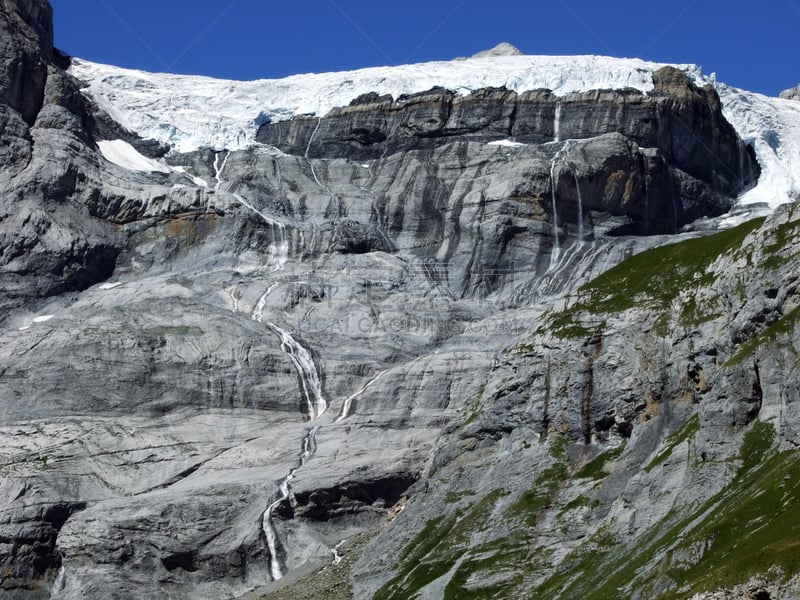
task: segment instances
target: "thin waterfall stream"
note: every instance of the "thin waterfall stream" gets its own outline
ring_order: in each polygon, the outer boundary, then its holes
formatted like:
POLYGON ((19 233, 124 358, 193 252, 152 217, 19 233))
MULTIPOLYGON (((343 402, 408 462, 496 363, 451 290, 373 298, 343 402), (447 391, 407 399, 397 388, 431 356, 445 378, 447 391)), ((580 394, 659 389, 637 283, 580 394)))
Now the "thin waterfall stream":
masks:
MULTIPOLYGON (((237 202, 259 217, 270 226, 271 239, 271 243, 268 249, 270 256, 270 264, 274 265, 274 271, 281 270, 288 260, 288 254, 289 246, 287 234, 287 228, 285 224, 269 216, 257 209, 242 196, 234 192, 230 192, 237 202)), ((217 151, 213 165, 215 172, 215 184, 214 189, 218 191, 225 182, 222 178, 223 173, 227 165, 231 153, 227 151, 220 165, 220 153, 217 151)))

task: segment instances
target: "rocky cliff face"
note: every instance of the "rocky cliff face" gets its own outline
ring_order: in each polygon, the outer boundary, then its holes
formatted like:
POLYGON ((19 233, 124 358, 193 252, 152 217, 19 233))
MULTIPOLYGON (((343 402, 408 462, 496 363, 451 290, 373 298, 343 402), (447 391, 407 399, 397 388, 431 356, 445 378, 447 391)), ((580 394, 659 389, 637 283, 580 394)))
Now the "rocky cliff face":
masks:
MULTIPOLYGON (((635 90, 597 90, 557 97, 546 89, 520 94, 504 89, 483 89, 463 97, 442 88, 394 99, 369 93, 321 118, 305 117, 261 125, 256 140, 307 158, 348 158, 352 160, 374 160, 398 152, 436 147, 456 141, 489 142, 510 139, 520 143, 544 146, 553 142, 551 164, 572 169, 575 178, 588 179, 592 189, 587 198, 603 197, 603 191, 629 185, 620 179, 638 167, 635 196, 653 195, 653 212, 663 217, 672 211, 671 220, 655 222, 632 210, 629 216, 642 224, 638 233, 668 232, 705 214, 719 214, 731 206, 723 199, 733 197, 759 177, 757 162, 722 115, 719 98, 713 88, 698 89, 683 72, 667 66, 654 74, 654 91, 647 95, 635 90), (564 153, 559 141, 595 139, 614 132, 629 141, 628 148, 615 147, 606 152, 618 159, 613 161, 564 153), (621 170, 619 156, 630 165, 621 170), (641 189, 654 179, 651 189, 641 189)), ((619 197, 607 205, 591 208, 619 210, 619 197)), ((545 162, 540 168, 540 177, 545 180, 551 170, 545 162)), ((625 204, 641 206, 629 194, 625 204)))
POLYGON ((163 156, 167 150, 125 131, 84 96, 53 53, 48 3, 19 1, 0 4, 3 65, 9 81, 0 100, 4 157, 0 225, 0 387, 2 596, 11 598, 300 597, 309 589, 335 597, 681 597, 758 583, 776 598, 796 593, 794 549, 799 506, 797 387, 795 373, 798 214, 793 206, 710 236, 701 236, 694 219, 722 214, 759 175, 753 156, 722 115, 718 96, 672 68, 656 72, 653 93, 596 90, 558 98, 546 90, 523 94, 490 88, 461 97, 441 88, 397 100, 370 95, 324 116, 263 125, 257 146, 238 151, 208 149, 166 155, 163 172, 127 170, 103 158, 104 142, 123 139, 145 156, 163 156))

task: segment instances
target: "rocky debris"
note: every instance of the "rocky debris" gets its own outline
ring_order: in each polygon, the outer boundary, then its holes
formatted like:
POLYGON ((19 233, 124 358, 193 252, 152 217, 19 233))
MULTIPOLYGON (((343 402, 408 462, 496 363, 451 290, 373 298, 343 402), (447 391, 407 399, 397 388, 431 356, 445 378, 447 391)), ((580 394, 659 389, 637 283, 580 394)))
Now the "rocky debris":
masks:
POLYGON ((351 577, 351 571, 356 560, 369 540, 379 533, 380 529, 358 535, 341 543, 336 549, 336 553, 329 556, 322 566, 308 574, 301 574, 283 581, 279 590, 264 594, 255 591, 244 595, 238 600, 310 600, 314 599, 335 600, 351 600, 353 596, 351 577))
POLYGON ((790 577, 788 582, 781 584, 773 583, 777 580, 783 579, 785 574, 778 569, 768 575, 753 578, 745 584, 738 585, 730 589, 699 593, 692 596, 690 600, 790 600, 800 595, 800 583, 797 576, 790 577))

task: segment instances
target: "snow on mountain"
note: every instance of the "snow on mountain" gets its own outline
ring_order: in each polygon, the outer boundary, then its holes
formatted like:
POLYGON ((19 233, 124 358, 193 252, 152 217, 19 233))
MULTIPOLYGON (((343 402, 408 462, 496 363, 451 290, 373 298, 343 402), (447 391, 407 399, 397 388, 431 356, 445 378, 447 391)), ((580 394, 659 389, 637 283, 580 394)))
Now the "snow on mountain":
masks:
POLYGON ((167 173, 171 170, 157 161, 146 157, 142 155, 128 143, 122 140, 117 140, 109 141, 106 140, 97 142, 100 151, 107 160, 126 169, 134 171, 154 171, 167 173))
MULTIPOLYGON (((267 120, 280 121, 301 114, 324 115, 334 107, 345 106, 361 94, 375 92, 396 97, 440 86, 465 94, 479 88, 504 86, 517 92, 546 88, 558 95, 590 89, 616 89, 631 87, 647 92, 653 88, 651 73, 663 65, 635 59, 622 59, 592 56, 553 57, 541 56, 496 56, 332 73, 296 75, 282 79, 245 82, 169 74, 155 74, 74 60, 71 73, 88 84, 88 92, 106 111, 122 124, 143 136, 168 143, 183 152, 207 146, 217 149, 238 149, 252 144, 258 125, 267 120)), ((683 69, 697 78, 703 77, 696 65, 681 65, 683 69)))
MULTIPOLYGON (((653 88, 652 72, 665 65, 641 60, 591 56, 526 56, 502 55, 332 73, 296 75, 282 79, 245 82, 194 76, 148 73, 74 59, 70 72, 87 84, 86 92, 117 121, 144 137, 168 143, 178 151, 189 151, 202 147, 233 150, 251 146, 260 123, 285 120, 301 114, 323 115, 335 107, 347 105, 359 95, 369 92, 399 96, 440 86, 465 94, 480 88, 504 86, 518 92, 548 88, 558 95, 584 90, 634 88, 646 92, 653 88)), ((800 103, 768 97, 718 84, 713 77, 707 79, 697 65, 675 65, 699 83, 714 83, 720 93, 726 116, 745 140, 754 145, 763 173, 758 185, 743 195, 742 204, 762 204, 772 208, 800 196, 800 103)))
POLYGON ((739 198, 740 205, 766 204, 770 209, 787 202, 800 199, 800 102, 770 97, 717 83, 716 87, 722 102, 724 115, 733 125, 744 141, 754 147, 757 159, 763 171, 757 185, 739 198))

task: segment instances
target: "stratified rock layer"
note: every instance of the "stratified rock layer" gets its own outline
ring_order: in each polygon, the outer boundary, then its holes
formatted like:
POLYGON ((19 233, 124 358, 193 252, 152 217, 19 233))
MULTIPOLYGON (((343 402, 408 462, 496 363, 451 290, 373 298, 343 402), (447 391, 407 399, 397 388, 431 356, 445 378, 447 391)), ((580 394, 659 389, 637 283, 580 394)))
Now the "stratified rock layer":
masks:
MULTIPOLYGON (((368 95, 325 116, 263 125, 255 148, 168 154, 169 173, 131 171, 107 162, 96 142, 123 139, 147 156, 162 157, 167 150, 125 131, 81 93, 54 51, 48 2, 17 0, 0 4, 0 120, 0 411, 1 585, 7 598, 222 598, 279 594, 311 569, 317 591, 331 562, 348 566, 355 597, 655 597, 671 590, 733 589, 756 576, 776 582, 770 590, 791 590, 779 574, 791 569, 798 509, 796 344, 798 215, 793 206, 710 237, 675 231, 699 218, 719 215, 759 174, 751 154, 722 116, 717 95, 669 67, 655 73, 653 92, 595 90, 558 98, 546 90, 521 94, 490 88, 461 97, 441 88, 397 100, 368 95)), ((335 568, 331 586, 341 587, 342 568, 335 568)))

